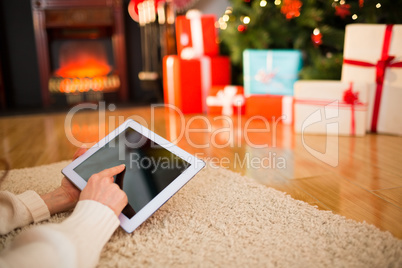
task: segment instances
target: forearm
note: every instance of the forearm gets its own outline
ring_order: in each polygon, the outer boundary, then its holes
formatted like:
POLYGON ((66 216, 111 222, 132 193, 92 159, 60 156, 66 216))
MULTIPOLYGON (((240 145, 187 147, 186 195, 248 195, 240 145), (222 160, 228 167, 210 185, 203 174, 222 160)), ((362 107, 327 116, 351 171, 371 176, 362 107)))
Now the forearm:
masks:
POLYGON ((58 188, 53 191, 46 194, 42 195, 41 196, 45 203, 48 208, 51 215, 62 212, 67 211, 75 207, 77 201, 72 199, 69 195, 64 192, 61 188, 58 188))
POLYGON ((49 212, 45 203, 38 194, 33 191, 28 191, 23 193, 19 195, 16 195, 6 191, 0 193, 0 234, 5 234, 16 228, 21 227, 30 223, 33 221, 38 222, 46 219, 50 217, 49 212))
POLYGON ((0 266, 12 263, 16 267, 58 267, 61 263, 68 267, 95 267, 99 259, 100 254, 103 247, 118 226, 119 220, 112 210, 104 205, 94 201, 86 200, 79 203, 71 216, 61 223, 37 226, 22 233, 13 241, 13 244, 0 254, 0 266))

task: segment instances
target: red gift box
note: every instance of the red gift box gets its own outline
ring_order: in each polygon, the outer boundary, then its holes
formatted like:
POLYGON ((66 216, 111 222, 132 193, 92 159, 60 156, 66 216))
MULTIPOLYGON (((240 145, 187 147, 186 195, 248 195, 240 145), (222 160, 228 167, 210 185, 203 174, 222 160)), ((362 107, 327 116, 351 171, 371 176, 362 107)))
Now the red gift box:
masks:
POLYGON ((186 59, 199 57, 204 55, 213 56, 219 56, 219 47, 217 41, 217 30, 215 27, 215 23, 216 19, 214 15, 202 15, 196 12, 189 12, 184 16, 178 16, 176 19, 176 30, 177 50, 179 55, 186 59))
POLYGON ((285 124, 291 124, 293 120, 293 97, 289 96, 271 95, 251 95, 246 97, 246 116, 262 116, 270 120, 277 120, 283 115, 282 122, 285 124))
POLYGON ((207 111, 206 99, 209 89, 215 85, 226 85, 230 83, 230 62, 229 58, 224 56, 216 57, 211 57, 205 56, 195 59, 188 60, 182 59, 178 56, 165 56, 163 62, 163 74, 164 96, 165 104, 174 105, 185 114, 194 113, 201 113, 207 111))
POLYGON ((230 116, 234 114, 245 114, 245 107, 244 88, 241 86, 226 85, 228 86, 213 86, 210 90, 206 101, 207 105, 207 110, 208 114, 213 114, 226 115, 230 116))

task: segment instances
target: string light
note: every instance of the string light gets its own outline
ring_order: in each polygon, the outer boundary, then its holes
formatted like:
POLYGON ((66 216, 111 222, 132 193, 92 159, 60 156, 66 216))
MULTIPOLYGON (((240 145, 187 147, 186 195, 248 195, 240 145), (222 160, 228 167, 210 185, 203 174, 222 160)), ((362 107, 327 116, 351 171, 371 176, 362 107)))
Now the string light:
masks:
POLYGON ((275 0, 274 3, 276 5, 280 5, 281 4, 281 0, 275 0))
POLYGON ((320 34, 320 30, 317 28, 316 27, 313 31, 314 36, 315 35, 319 35, 320 34))
POLYGON ((261 0, 260 2, 260 6, 263 7, 265 7, 267 5, 267 1, 265 0, 261 0))
POLYGON ((352 17, 353 20, 356 20, 358 18, 357 14, 353 14, 352 17))
POLYGON ((382 4, 378 3, 376 4, 376 8, 380 8, 382 6, 380 5, 382 4))
POLYGON ((229 22, 229 15, 226 14, 222 16, 223 21, 227 22, 228 20, 229 22))
POLYGON ((243 23, 245 24, 249 24, 250 22, 250 17, 246 16, 243 18, 243 23))
POLYGON ((215 21, 215 26, 216 28, 220 28, 221 30, 225 30, 227 28, 227 24, 224 19, 223 17, 219 18, 219 19, 216 23, 215 21))

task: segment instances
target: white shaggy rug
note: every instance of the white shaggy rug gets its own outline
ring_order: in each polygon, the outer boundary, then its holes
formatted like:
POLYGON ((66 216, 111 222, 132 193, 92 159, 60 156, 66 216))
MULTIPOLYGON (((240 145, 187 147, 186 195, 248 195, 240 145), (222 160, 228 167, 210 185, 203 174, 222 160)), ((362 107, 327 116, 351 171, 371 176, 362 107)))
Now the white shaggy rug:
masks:
MULTIPOLYGON (((402 267, 402 240, 395 239, 390 233, 381 231, 374 226, 353 221, 327 211, 322 211, 303 202, 295 200, 283 193, 259 184, 250 179, 227 170, 207 167, 194 178, 148 220, 130 235, 119 228, 105 247, 102 253, 99 267, 323 267, 402 267)), ((51 190, 58 186, 62 177, 60 170, 69 163, 67 161, 44 166, 10 171, 1 188, 17 193, 32 188, 41 194, 51 190)), ((0 237, 0 250, 4 248, 21 229, 17 229, 9 234, 0 237)), ((64 213, 51 217, 50 222, 60 222, 70 213, 64 213)))

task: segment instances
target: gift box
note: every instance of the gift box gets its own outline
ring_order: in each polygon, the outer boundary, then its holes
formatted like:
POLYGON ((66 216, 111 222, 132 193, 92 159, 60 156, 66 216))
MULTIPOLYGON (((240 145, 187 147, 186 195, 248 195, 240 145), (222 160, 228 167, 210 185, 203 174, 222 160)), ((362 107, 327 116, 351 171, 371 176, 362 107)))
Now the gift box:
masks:
POLYGON ((165 56, 163 62, 164 103, 176 106, 183 114, 194 113, 198 113, 207 112, 206 100, 210 88, 215 85, 226 85, 230 83, 230 62, 229 58, 224 56, 218 57, 213 57, 205 56, 195 59, 188 60, 182 59, 178 56, 165 56))
POLYGON ((217 31, 215 24, 216 19, 214 15, 203 15, 199 12, 193 10, 188 12, 185 16, 178 16, 176 19, 176 35, 178 55, 186 59, 199 57, 204 55, 213 56, 219 56, 219 48, 217 40, 217 31))
POLYGON ((285 124, 292 124, 292 111, 293 100, 292 96, 266 95, 251 95, 246 97, 246 110, 245 114, 249 117, 254 116, 263 116, 269 120, 276 121, 280 118, 281 122, 285 124))
POLYGON ((210 88, 208 96, 206 101, 208 114, 221 115, 225 115, 229 116, 234 115, 244 114, 245 110, 245 105, 244 90, 242 86, 226 85, 228 86, 214 86, 210 88))
POLYGON ((344 50, 344 60, 341 80, 347 82, 349 81, 369 83, 369 92, 367 120, 367 124, 366 129, 369 131, 383 133, 402 135, 402 115, 400 112, 400 108, 402 101, 402 25, 366 24, 354 24, 346 26, 344 50))
POLYGON ((365 135, 366 131, 365 127, 366 123, 368 92, 368 85, 365 83, 348 83, 340 81, 327 81, 321 80, 319 81, 296 81, 294 88, 294 128, 297 133, 310 134, 345 135, 352 135, 361 136, 365 135))
POLYGON ((298 80, 298 74, 302 66, 301 53, 299 50, 254 50, 248 49, 243 52, 243 65, 244 85, 245 95, 259 94, 280 95, 293 95, 293 83, 298 80))

